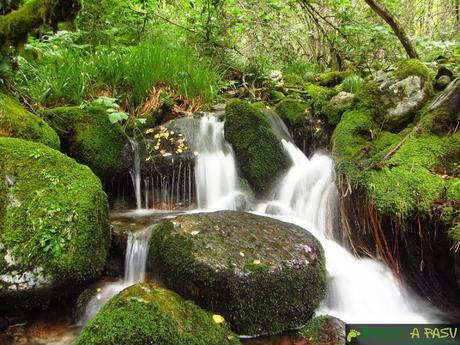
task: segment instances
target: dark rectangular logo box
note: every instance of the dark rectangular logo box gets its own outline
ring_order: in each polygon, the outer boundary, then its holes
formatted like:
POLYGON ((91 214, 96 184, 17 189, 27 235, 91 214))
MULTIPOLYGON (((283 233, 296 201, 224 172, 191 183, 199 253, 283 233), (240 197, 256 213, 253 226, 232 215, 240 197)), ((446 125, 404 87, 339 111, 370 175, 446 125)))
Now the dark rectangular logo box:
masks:
POLYGON ((460 324, 366 324, 346 324, 345 345, 460 345, 460 324))

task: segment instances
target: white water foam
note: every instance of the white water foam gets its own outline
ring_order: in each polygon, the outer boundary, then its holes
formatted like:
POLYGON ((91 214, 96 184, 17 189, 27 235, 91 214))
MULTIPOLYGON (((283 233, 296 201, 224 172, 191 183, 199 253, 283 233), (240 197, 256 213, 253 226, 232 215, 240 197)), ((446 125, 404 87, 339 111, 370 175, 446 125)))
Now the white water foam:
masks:
POLYGON ((361 259, 354 256, 338 243, 331 239, 330 233, 334 216, 332 210, 336 207, 337 199, 333 161, 328 155, 316 154, 309 160, 302 151, 290 142, 283 140, 282 144, 292 161, 291 167, 276 187, 273 200, 258 207, 259 212, 276 209, 277 215, 268 215, 300 226, 311 232, 321 243, 324 249, 329 283, 329 295, 318 310, 318 314, 328 314, 339 318, 348 323, 426 323, 435 321, 434 308, 418 298, 405 289, 386 266, 372 259, 361 259))
POLYGON ((237 210, 245 200, 245 196, 240 190, 240 186, 234 154, 230 144, 225 141, 224 136, 224 122, 220 121, 212 115, 206 114, 201 119, 198 139, 197 144, 198 155, 195 162, 195 173, 196 191, 198 208, 211 211, 222 210, 237 210))

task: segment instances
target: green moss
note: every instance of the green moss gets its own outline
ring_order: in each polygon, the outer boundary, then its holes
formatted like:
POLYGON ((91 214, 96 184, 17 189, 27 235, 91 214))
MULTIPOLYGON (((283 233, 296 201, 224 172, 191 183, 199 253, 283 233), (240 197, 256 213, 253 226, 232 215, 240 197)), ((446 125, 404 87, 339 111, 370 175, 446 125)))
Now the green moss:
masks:
POLYGON ((269 123, 263 113, 253 108, 249 103, 238 100, 233 100, 228 103, 226 108, 225 137, 233 147, 243 177, 247 179, 254 191, 258 194, 267 191, 281 174, 288 167, 289 163, 280 142, 273 133, 269 123))
POLYGON ((345 335, 344 330, 340 324, 339 326, 340 321, 329 316, 319 316, 313 318, 309 320, 307 324, 299 330, 298 335, 307 341, 309 345, 337 345, 342 344, 345 335))
POLYGON ((346 77, 350 75, 352 73, 349 71, 342 72, 338 71, 332 71, 330 72, 323 73, 317 76, 316 75, 315 80, 318 85, 330 87, 340 84, 344 79, 346 77))
POLYGON ((81 8, 82 4, 80 0, 30 0, 24 2, 17 11, 13 11, 6 15, 0 17, 0 45, 3 50, 7 50, 10 45, 17 46, 26 41, 27 35, 43 25, 49 25, 54 26, 61 21, 70 21, 74 19, 81 8))
POLYGON ((0 137, 8 137, 21 138, 27 140, 39 142, 49 146, 55 149, 59 149, 60 145, 59 137, 53 129, 44 121, 39 117, 27 111, 20 103, 10 96, 0 93, 0 137))
POLYGON ((132 345, 136 344, 167 345, 236 345, 240 343, 235 334, 231 333, 226 324, 217 324, 213 319, 212 315, 196 306, 192 302, 183 300, 180 296, 171 291, 148 284, 138 284, 126 289, 116 296, 86 325, 76 343, 78 345, 132 345))
POLYGON ((299 332, 300 336, 306 339, 313 345, 331 345, 329 344, 325 344, 321 342, 321 338, 323 330, 324 325, 325 325, 327 320, 327 316, 320 316, 311 319, 299 332))
POLYGON ((460 243, 460 223, 457 224, 449 230, 449 235, 453 240, 456 243, 457 247, 460 243))
POLYGON ((290 86, 300 86, 304 84, 305 83, 304 79, 300 76, 296 74, 290 73, 288 73, 284 75, 283 76, 284 83, 290 86))
POLYGON ((345 78, 344 79, 339 88, 343 91, 352 93, 356 93, 361 90, 361 89, 364 84, 364 80, 358 75, 350 75, 345 78))
POLYGON ((396 77, 400 80, 402 80, 410 76, 418 76, 422 77, 426 81, 430 81, 430 73, 428 67, 424 63, 417 59, 408 59, 399 62, 396 67, 396 69, 394 73, 396 77))
POLYGON ((359 161, 359 157, 363 150, 368 144, 369 137, 372 126, 372 120, 373 112, 365 108, 358 108, 360 109, 351 110, 344 113, 340 122, 337 126, 332 136, 333 153, 337 158, 337 166, 339 170, 347 175, 351 176, 354 180, 358 181, 360 176, 360 172, 355 163, 359 161))
MULTIPOLYGON (((373 130, 372 112, 363 107, 356 110, 346 112, 333 135, 334 152, 338 158, 337 169, 350 177, 355 186, 362 188, 380 213, 401 217, 406 217, 417 212, 429 217, 434 200, 442 199, 448 182, 441 175, 431 171, 443 161, 453 161, 450 152, 459 146, 457 135, 439 137, 425 132, 412 134, 390 158, 383 162, 383 157, 400 142, 407 133, 393 134, 385 131, 380 133, 373 142, 370 137, 370 131, 373 130), (375 164, 379 164, 379 169, 372 168, 375 164)), ((445 167, 446 163, 440 164, 445 167)))
POLYGON ((457 114, 451 113, 446 109, 440 108, 430 112, 422 112, 421 118, 421 122, 424 128, 430 131, 435 134, 440 135, 445 134, 450 131, 450 127, 456 120, 457 114))
POLYGON ((448 183, 448 185, 446 195, 447 200, 452 201, 459 201, 460 199, 460 179, 458 178, 454 178, 456 179, 451 179, 448 183))
POLYGON ((236 212, 218 212, 210 214, 183 216, 157 225, 150 240, 150 263, 167 287, 196 302, 201 306, 225 317, 235 331, 246 335, 273 334, 302 325, 313 313, 325 296, 327 283, 323 252, 316 240, 303 231, 298 233, 288 225, 267 218, 236 212), (298 255, 291 246, 294 238, 296 243, 311 241, 308 246, 319 256, 306 267, 292 267, 288 263, 292 255, 298 255), (276 245, 267 245, 268 238, 280 238, 276 245), (278 229, 283 229, 284 238, 279 237, 278 229))
POLYGON ((240 189, 248 196, 253 199, 255 196, 254 192, 251 187, 249 183, 246 179, 242 178, 241 177, 239 181, 240 183, 240 189))
POLYGON ((275 102, 279 102, 280 101, 285 97, 284 93, 283 93, 279 91, 274 90, 270 90, 269 95, 270 95, 270 99, 275 102))
POLYGON ((109 121, 107 113, 103 107, 93 106, 88 106, 82 109, 79 107, 64 107, 52 109, 42 112, 47 121, 57 132, 61 138, 63 152, 64 151, 79 162, 90 167, 96 175, 103 179, 109 178, 119 170, 124 145, 126 142, 126 137, 119 123, 113 124, 109 121))
POLYGON ((335 92, 325 87, 316 85, 314 84, 309 83, 305 85, 305 90, 307 93, 308 97, 309 97, 315 100, 320 99, 324 100, 330 98, 333 94, 335 92))
MULTIPOLYGON (((56 289, 55 294, 64 294, 73 291, 78 285, 97 277, 103 269, 110 244, 109 235, 107 199, 100 182, 87 167, 78 164, 72 159, 44 145, 13 138, 0 138, 0 160, 2 172, 0 194, 0 241, 6 250, 10 250, 16 261, 15 265, 8 269, 23 272, 42 267, 44 276, 50 278, 52 287, 56 289), (9 181, 5 186, 5 175, 9 181)), ((1 307, 35 303, 16 296, 14 292, 4 291, 0 288, 1 307)))
POLYGON ((333 104, 329 101, 327 101, 323 103, 323 104, 320 111, 320 114, 326 117, 328 125, 333 127, 337 125, 340 121, 342 116, 346 111, 351 109, 353 105, 352 102, 351 102, 344 104, 339 105, 335 104, 333 104))
POLYGON ((378 135, 376 139, 372 144, 369 153, 370 156, 378 155, 380 153, 384 151, 386 152, 388 148, 398 142, 398 140, 402 139, 401 135, 386 131, 381 131, 378 135))
POLYGON ((292 126, 300 125, 305 122, 305 111, 307 108, 307 104, 303 102, 300 102, 294 99, 290 98, 284 98, 275 108, 275 110, 285 123, 292 126))

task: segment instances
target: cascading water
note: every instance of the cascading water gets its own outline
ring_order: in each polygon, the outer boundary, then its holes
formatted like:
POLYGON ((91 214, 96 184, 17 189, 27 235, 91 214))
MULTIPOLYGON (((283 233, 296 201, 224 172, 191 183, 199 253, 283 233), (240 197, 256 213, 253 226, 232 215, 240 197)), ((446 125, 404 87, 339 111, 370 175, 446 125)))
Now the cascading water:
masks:
POLYGON ((82 319, 82 324, 85 324, 92 319, 103 306, 114 296, 124 289, 139 282, 145 281, 146 266, 148 255, 149 243, 152 227, 148 227, 145 229, 134 233, 130 233, 128 237, 126 250, 124 279, 111 283, 106 284, 90 301, 86 307, 84 315, 82 319))
POLYGON ((199 209, 214 210, 236 210, 244 195, 239 190, 239 182, 234 155, 231 146, 224 140, 224 123, 220 121, 212 115, 207 114, 201 118, 200 123, 199 135, 197 141, 197 146, 198 154, 195 164, 195 175, 197 202, 199 209))
POLYGON ((133 166, 130 171, 130 173, 133 183, 135 193, 136 201, 136 205, 137 209, 142 209, 141 194, 141 179, 140 164, 139 143, 133 139, 129 139, 132 149, 134 156, 134 162, 133 166))
POLYGON ((337 201, 337 192, 334 180, 334 171, 332 159, 326 155, 316 154, 309 160, 294 144, 283 140, 282 144, 292 161, 292 166, 275 189, 274 200, 259 207, 261 211, 276 210, 277 218, 303 227, 313 233, 321 242, 325 252, 327 269, 329 278, 329 295, 317 313, 333 315, 349 323, 420 323, 432 321, 434 316, 429 312, 434 310, 407 292, 398 282, 389 269, 382 264, 370 259, 360 259, 355 257, 335 241, 331 240, 329 231, 332 226, 330 222, 334 217, 331 213, 337 201))

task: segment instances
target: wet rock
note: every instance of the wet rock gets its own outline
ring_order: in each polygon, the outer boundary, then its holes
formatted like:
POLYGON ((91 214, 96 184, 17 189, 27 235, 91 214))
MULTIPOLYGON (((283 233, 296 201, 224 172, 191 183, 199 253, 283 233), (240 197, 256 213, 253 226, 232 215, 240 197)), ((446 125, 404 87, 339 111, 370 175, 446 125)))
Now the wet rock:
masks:
POLYGON ((76 343, 78 345, 107 344, 107 343, 124 345, 139 344, 178 345, 236 345, 240 343, 236 335, 231 332, 223 319, 218 315, 214 315, 201 309, 190 301, 186 301, 173 292, 150 284, 138 284, 125 289, 104 306, 94 319, 86 325, 76 343))
POLYGON ((122 170, 130 173, 130 177, 134 178, 137 163, 140 174, 143 203, 147 203, 144 199, 146 189, 149 196, 148 207, 161 208, 165 205, 174 206, 182 206, 191 202, 192 185, 188 186, 188 181, 193 184, 194 165, 196 152, 196 136, 199 126, 199 119, 194 117, 175 119, 164 125, 146 129, 140 138, 133 140, 125 145, 122 157, 122 170), (187 181, 186 189, 182 188, 187 181))
POLYGON ((311 316, 325 295, 327 286, 323 252, 320 244, 311 234, 299 227, 268 218, 241 212, 222 211, 213 213, 184 215, 161 223, 154 229, 150 242, 150 263, 167 287, 194 301, 203 307, 225 317, 236 332, 247 335, 274 334, 303 325, 311 316))
POLYGON ((227 104, 225 126, 225 139, 232 145, 241 174, 250 184, 256 195, 261 195, 268 191, 269 187, 277 180, 289 165, 289 159, 284 151, 280 141, 272 129, 269 121, 265 114, 257 109, 247 102, 239 100, 232 100, 227 104))

